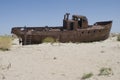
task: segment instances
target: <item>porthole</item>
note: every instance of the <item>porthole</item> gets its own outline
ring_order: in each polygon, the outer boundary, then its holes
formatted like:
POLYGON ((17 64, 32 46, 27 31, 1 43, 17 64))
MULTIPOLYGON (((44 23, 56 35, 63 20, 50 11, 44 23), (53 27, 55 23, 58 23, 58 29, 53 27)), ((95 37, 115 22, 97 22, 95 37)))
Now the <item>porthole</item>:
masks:
POLYGON ((96 30, 92 31, 95 33, 96 33, 96 30))
POLYGON ((81 33, 84 34, 84 31, 81 33))

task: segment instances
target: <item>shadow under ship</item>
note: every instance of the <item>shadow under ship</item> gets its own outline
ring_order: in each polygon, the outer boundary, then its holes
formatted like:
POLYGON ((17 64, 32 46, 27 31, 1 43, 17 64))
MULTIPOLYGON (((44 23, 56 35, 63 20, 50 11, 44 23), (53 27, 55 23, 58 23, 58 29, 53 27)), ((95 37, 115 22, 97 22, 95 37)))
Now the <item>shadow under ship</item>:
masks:
POLYGON ((87 20, 86 16, 76 15, 72 15, 72 19, 69 19, 69 15, 71 14, 67 13, 64 16, 63 22, 63 26, 49 27, 48 26, 42 27, 13 27, 11 33, 15 34, 16 35, 17 35, 20 40, 20 43, 21 41, 23 45, 33 44, 37 44, 42 43, 42 42, 45 38, 49 37, 53 38, 53 39, 63 43, 68 42, 74 42, 72 43, 79 42, 90 42, 104 40, 108 38, 109 37, 110 29, 111 31, 112 21, 103 21, 97 22, 92 25, 88 25, 88 18, 87 20))

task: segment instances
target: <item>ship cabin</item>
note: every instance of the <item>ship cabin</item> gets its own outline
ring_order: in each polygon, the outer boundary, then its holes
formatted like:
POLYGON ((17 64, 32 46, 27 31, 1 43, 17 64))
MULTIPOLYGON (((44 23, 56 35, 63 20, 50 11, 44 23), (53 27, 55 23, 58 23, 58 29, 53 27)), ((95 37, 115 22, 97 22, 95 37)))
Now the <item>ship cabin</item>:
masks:
POLYGON ((64 16, 63 23, 63 29, 69 30, 73 30, 82 29, 88 28, 88 21, 86 17, 87 16, 77 15, 73 15, 71 20, 70 18, 69 20, 69 17, 70 13, 66 13, 64 16))

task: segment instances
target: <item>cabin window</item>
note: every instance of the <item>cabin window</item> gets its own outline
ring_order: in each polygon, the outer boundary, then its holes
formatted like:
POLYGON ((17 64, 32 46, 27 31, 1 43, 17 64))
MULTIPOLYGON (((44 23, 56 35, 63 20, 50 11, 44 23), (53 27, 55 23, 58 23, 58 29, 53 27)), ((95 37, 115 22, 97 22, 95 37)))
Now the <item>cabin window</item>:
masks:
POLYGON ((83 19, 83 22, 87 20, 83 19))
POLYGON ((83 18, 83 21, 87 21, 87 18, 83 18))
POLYGON ((23 28, 19 29, 22 31, 25 29, 23 28))

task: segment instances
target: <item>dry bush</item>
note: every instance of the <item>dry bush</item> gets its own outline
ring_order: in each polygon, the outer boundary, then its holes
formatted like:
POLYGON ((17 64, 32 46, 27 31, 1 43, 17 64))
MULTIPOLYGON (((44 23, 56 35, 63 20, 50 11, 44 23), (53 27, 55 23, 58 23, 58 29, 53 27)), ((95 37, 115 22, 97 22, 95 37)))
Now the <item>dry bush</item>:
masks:
POLYGON ((41 41, 43 42, 41 43, 54 43, 55 41, 55 39, 51 37, 47 37, 41 41))
POLYGON ((92 77, 93 75, 93 73, 86 73, 88 74, 84 74, 82 77, 82 79, 87 79, 92 77))
POLYGON ((8 36, 0 36, 0 50, 4 51, 8 51, 10 49, 12 42, 12 37, 8 36))
POLYGON ((120 41, 120 35, 117 36, 117 41, 120 41))
POLYGON ((103 75, 107 75, 107 76, 111 74, 113 74, 113 73, 111 68, 106 68, 104 67, 100 69, 100 73, 98 74, 99 76, 103 75))

